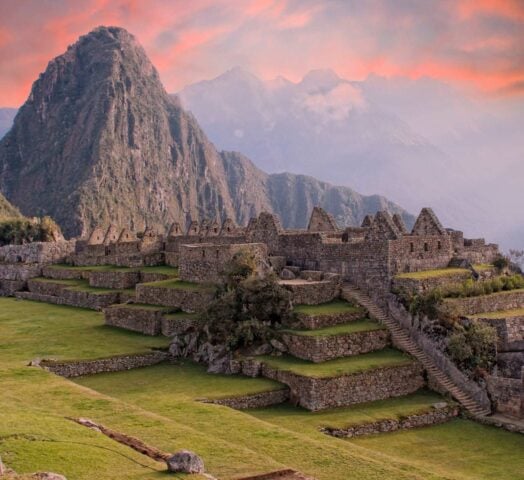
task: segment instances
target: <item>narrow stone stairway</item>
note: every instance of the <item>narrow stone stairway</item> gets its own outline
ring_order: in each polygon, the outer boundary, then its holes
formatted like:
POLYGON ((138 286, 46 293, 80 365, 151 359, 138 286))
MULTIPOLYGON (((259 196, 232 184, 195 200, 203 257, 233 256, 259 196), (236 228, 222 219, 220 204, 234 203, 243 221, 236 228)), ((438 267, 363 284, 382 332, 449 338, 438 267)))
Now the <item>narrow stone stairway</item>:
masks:
POLYGON ((350 284, 344 284, 342 291, 345 298, 349 300, 354 300, 367 309, 372 317, 387 326, 390 331, 393 343, 413 356, 420 362, 437 383, 463 406, 467 411, 476 416, 485 416, 491 414, 490 410, 479 405, 471 396, 456 385, 435 363, 410 337, 400 325, 383 311, 380 307, 373 302, 371 298, 358 288, 350 284))

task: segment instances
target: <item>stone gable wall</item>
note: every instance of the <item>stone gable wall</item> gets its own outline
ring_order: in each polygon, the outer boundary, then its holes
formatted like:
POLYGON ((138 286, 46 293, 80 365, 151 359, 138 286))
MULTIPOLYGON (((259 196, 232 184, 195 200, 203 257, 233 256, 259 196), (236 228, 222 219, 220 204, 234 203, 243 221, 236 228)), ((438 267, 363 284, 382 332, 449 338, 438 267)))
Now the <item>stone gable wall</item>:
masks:
POLYGON ((388 346, 390 342, 390 335, 386 329, 377 330, 327 336, 315 336, 283 334, 283 342, 287 347, 290 354, 298 358, 311 361, 317 363, 337 358, 362 354, 382 349, 388 346))

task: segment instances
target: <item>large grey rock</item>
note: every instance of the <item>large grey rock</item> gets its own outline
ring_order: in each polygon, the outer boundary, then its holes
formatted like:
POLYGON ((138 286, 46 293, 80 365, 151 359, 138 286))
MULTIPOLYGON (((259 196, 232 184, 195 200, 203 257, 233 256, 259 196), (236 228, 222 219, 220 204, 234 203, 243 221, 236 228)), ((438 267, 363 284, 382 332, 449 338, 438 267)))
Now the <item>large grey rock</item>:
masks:
POLYGON ((291 280, 296 278, 295 274, 289 269, 288 268, 284 268, 281 272, 280 274, 280 278, 284 280, 291 280))
POLYGON ((168 471, 176 473, 188 473, 192 474, 200 473, 204 473, 205 469, 203 460, 195 453, 187 450, 181 450, 166 460, 168 471))

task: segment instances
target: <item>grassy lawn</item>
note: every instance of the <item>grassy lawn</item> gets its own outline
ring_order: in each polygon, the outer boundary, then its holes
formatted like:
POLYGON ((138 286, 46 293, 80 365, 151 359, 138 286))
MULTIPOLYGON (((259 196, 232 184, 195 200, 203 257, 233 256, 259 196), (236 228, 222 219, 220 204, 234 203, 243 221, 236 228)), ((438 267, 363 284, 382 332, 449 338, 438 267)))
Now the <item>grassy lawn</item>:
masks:
POLYGON ((289 356, 273 357, 275 356, 263 356, 255 357, 271 367, 279 370, 288 371, 301 375, 318 378, 338 376, 346 374, 354 374, 378 368, 405 365, 413 362, 413 359, 399 351, 389 348, 378 351, 351 357, 340 358, 320 363, 315 363, 289 356))
POLYGON ((420 391, 411 395, 361 404, 348 407, 335 408, 317 412, 310 412, 304 409, 287 404, 248 410, 251 415, 271 423, 277 423, 293 430, 302 428, 306 429, 311 433, 317 432, 319 428, 324 427, 343 428, 359 424, 363 424, 386 419, 398 419, 403 416, 430 411, 434 403, 442 401, 442 396, 430 391, 420 391))
MULTIPOLYGON (((165 339, 144 336, 104 326, 102 315, 92 311, 20 300, 0 298, 0 454, 5 463, 20 472, 55 471, 72 480, 166 479, 165 467, 98 433, 69 421, 65 417, 85 417, 138 438, 169 453, 183 448, 195 451, 204 458, 208 472, 221 480, 230 480, 284 468, 294 468, 321 480, 441 480, 448 479, 481 480, 514 480, 522 478, 524 436, 460 420, 442 427, 436 427, 349 441, 332 438, 317 431, 317 427, 331 423, 335 425, 409 411, 432 401, 432 394, 426 393, 376 404, 313 414, 289 407, 276 407, 241 413, 223 406, 197 402, 198 398, 228 397, 278 387, 269 380, 207 374, 203 368, 193 364, 163 365, 78 379, 74 383, 37 368, 25 366, 33 357, 89 358, 128 353, 162 345, 165 339)), ((202 477, 169 475, 180 480, 202 480, 202 477)))
POLYGON ((32 278, 31 281, 43 283, 62 285, 74 287, 72 286, 84 286, 89 284, 86 280, 76 279, 54 279, 42 277, 32 278))
POLYGON ((517 309, 513 309, 509 310, 499 311, 486 312, 473 315, 470 315, 469 318, 477 318, 498 319, 502 319, 521 316, 524 316, 524 308, 517 309))
POLYGON ((179 289, 188 290, 206 290, 212 288, 208 285, 197 283, 184 281, 177 279, 168 279, 159 281, 143 283, 142 285, 161 288, 179 289))
POLYGON ((355 333, 367 331, 372 331, 385 329, 386 327, 370 320, 359 320, 351 322, 314 330, 287 330, 284 332, 296 335, 320 337, 328 336, 332 336, 355 333))
POLYGON ((295 313, 305 314, 313 316, 317 316, 335 314, 348 313, 352 313, 362 311, 362 309, 347 302, 342 300, 336 300, 334 301, 317 305, 297 305, 293 308, 295 313))
POLYGON ((524 435, 514 435, 502 430, 460 419, 456 419, 442 425, 389 434, 384 439, 376 436, 364 437, 346 441, 353 445, 371 449, 390 456, 394 460, 403 460, 412 465, 459 480, 466 479, 479 479, 515 480, 524 478, 524 435))
POLYGON ((415 272, 402 273, 396 276, 396 278, 405 279, 425 280, 426 279, 437 278, 460 274, 464 274, 464 276, 470 275, 471 273, 468 269, 460 268, 445 268, 441 269, 428 270, 415 272))
POLYGON ((104 325, 103 314, 85 309, 0 297, 0 350, 1 366, 12 362, 18 365, 23 365, 34 358, 79 359, 92 359, 138 352, 144 352, 157 347, 167 347, 169 342, 166 338, 144 336, 136 333, 104 325))
POLYGON ((127 289, 123 290, 111 289, 107 288, 95 287, 90 286, 88 280, 80 279, 54 279, 42 277, 31 279, 38 282, 53 284, 62 285, 66 286, 68 290, 81 291, 87 292, 95 294, 103 294, 119 292, 125 292, 134 293, 134 289, 127 289))

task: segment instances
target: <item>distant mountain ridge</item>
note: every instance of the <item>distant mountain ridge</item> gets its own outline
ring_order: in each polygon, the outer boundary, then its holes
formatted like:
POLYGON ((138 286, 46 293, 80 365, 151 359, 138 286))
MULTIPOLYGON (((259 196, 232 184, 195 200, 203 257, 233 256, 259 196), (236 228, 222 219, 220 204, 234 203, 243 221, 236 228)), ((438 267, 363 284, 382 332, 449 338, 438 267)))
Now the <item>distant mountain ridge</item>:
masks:
POLYGON ((335 187, 308 177, 289 174, 273 176, 260 171, 245 157, 236 153, 218 152, 199 126, 194 117, 183 109, 177 100, 168 95, 160 82, 158 74, 133 36, 118 27, 100 27, 83 36, 62 55, 52 60, 45 71, 34 84, 29 98, 17 113, 13 126, 0 142, 0 191, 26 215, 49 215, 55 218, 67 235, 83 235, 95 225, 112 223, 136 229, 146 226, 165 227, 174 221, 184 223, 190 218, 232 218, 245 225, 249 218, 263 210, 281 214, 285 227, 304 227, 312 207, 319 203, 336 216, 341 225, 359 223, 364 215, 382 208, 403 214, 407 224, 412 223, 413 217, 383 197, 365 197, 346 187, 335 187))
POLYGON ((0 139, 8 132, 12 125, 18 109, 14 108, 0 108, 0 139))

